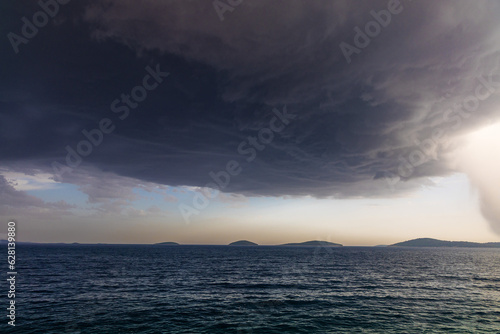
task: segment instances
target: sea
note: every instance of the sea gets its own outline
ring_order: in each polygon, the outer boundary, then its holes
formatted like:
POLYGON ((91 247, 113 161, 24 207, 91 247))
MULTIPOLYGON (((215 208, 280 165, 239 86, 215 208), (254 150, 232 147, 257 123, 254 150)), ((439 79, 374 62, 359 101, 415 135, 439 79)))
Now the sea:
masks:
POLYGON ((0 333, 286 333, 500 333, 500 249, 458 248, 348 247, 224 246, 100 245, 18 245, 16 252, 16 327, 7 324, 7 286, 2 279, 2 308, 4 313, 0 333))

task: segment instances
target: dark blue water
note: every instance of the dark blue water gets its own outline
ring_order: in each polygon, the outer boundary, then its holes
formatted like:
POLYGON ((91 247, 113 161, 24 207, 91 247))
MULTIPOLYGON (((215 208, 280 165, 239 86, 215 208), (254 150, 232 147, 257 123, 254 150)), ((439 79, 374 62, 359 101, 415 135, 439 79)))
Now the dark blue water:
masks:
MULTIPOLYGON (((500 249, 425 249, 344 247, 340 248, 189 246, 81 246, 19 246, 17 252, 18 276, 16 302, 17 308, 16 329, 8 327, 6 313, 0 328, 1 333, 262 333, 500 333, 500 249)), ((2 305, 7 305, 7 299, 2 297, 2 305)), ((7 292, 7 286, 3 282, 2 289, 7 292)))

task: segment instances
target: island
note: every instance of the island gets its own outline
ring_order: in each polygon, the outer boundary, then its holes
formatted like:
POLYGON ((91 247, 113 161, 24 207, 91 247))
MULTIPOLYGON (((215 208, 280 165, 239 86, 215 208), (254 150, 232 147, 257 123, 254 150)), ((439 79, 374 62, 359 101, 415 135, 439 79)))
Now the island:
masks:
POLYGON ((178 243, 174 242, 162 242, 160 243, 156 243, 155 245, 173 246, 179 245, 178 243))
POLYGON ((240 241, 236 241, 229 244, 229 246, 259 246, 257 245, 259 244, 255 243, 245 240, 238 240, 240 241))
POLYGON ((324 241, 314 240, 312 241, 308 241, 300 243, 290 243, 279 245, 282 246, 292 246, 311 247, 342 247, 343 245, 341 244, 324 241))
POLYGON ((390 245, 396 247, 457 247, 480 248, 500 248, 500 242, 494 242, 482 243, 463 241, 447 241, 429 238, 420 238, 416 239, 410 240, 390 245))

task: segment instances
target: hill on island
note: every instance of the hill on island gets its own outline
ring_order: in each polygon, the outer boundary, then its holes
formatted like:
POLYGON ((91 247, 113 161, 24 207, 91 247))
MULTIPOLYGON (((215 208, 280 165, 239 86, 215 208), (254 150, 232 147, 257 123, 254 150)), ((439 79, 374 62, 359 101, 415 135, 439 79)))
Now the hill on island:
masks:
POLYGON ((391 245, 391 246, 404 247, 458 247, 481 248, 500 248, 500 242, 479 243, 475 242, 459 241, 447 241, 429 238, 420 238, 416 239, 410 240, 391 245))
POLYGON ((162 243, 157 243, 154 245, 159 245, 172 246, 179 245, 178 243, 174 242, 160 242, 162 243))
POLYGON ((308 241, 300 243, 290 243, 279 245, 282 246, 296 246, 315 247, 342 247, 343 245, 341 244, 324 241, 312 240, 314 241, 308 241))
POLYGON ((240 241, 236 241, 229 244, 231 246, 256 246, 259 244, 255 243, 245 240, 238 240, 240 241))

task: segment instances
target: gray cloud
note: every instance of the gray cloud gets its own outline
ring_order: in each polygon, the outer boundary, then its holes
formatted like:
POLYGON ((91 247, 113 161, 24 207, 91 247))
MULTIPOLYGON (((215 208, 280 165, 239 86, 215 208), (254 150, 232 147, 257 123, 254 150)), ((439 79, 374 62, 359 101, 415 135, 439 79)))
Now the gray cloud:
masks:
MULTIPOLYGON (((114 203, 122 207, 134 197, 130 190, 137 181, 174 186, 203 186, 211 181, 208 173, 223 170, 229 160, 239 161, 244 171, 232 179, 225 191, 245 195, 339 197, 399 196, 425 182, 422 178, 452 173, 443 159, 455 146, 447 140, 439 141, 431 159, 420 165, 409 176, 400 175, 401 157, 406 159, 419 146, 414 143, 429 138, 436 129, 443 130, 450 139, 498 116, 499 94, 492 94, 468 117, 461 117, 459 112, 445 113, 476 90, 479 78, 491 76, 499 83, 500 27, 500 5, 495 1, 470 2, 466 1, 402 1, 403 11, 348 64, 338 45, 342 42, 353 44, 355 26, 363 28, 372 18, 370 11, 387 9, 387 1, 362 2, 338 1, 246 1, 220 22, 209 1, 146 1, 119 0, 67 5, 75 19, 66 21, 52 31, 51 40, 42 45, 42 37, 26 46, 39 56, 21 60, 23 70, 7 72, 0 87, 4 96, 10 90, 18 93, 3 101, 0 122, 2 127, 0 152, 6 165, 19 166, 18 162, 50 171, 52 161, 64 162, 66 145, 74 147, 84 138, 80 131, 93 129, 104 116, 110 118, 117 127, 83 162, 82 171, 93 167, 96 176, 65 176, 65 181, 79 184, 91 201, 114 203), (158 63, 172 75, 122 122, 110 109, 110 102, 142 81, 145 66, 158 63), (284 105, 296 118, 250 163, 238 151, 238 145, 269 125, 275 107, 281 110, 284 105), (122 179, 95 187, 109 173, 120 175, 122 179), (119 195, 113 189, 127 189, 119 195), (400 182, 391 183, 395 174, 400 182), (115 203, 115 196, 125 202, 115 203)), ((13 57, 13 67, 21 66, 20 60, 13 57)))
POLYGON ((23 191, 16 190, 12 184, 7 181, 3 175, 0 175, 0 215, 7 216, 16 217, 19 213, 21 211, 33 217, 45 217, 43 216, 59 217, 70 214, 71 209, 75 208, 75 206, 71 205, 64 201, 52 202, 46 202, 37 197, 30 195, 23 191))
MULTIPOLYGON (((240 6, 221 23, 207 3, 194 1, 187 3, 146 1, 138 11, 133 1, 113 1, 88 7, 86 19, 95 24, 94 36, 100 40, 115 39, 138 51, 157 50, 206 64, 224 73, 227 81, 218 88, 223 101, 241 104, 286 105, 301 116, 272 147, 272 157, 264 153, 262 159, 270 160, 249 167, 251 175, 231 186, 237 191, 275 195, 290 194, 326 196, 381 195, 385 192, 384 185, 373 181, 386 171, 397 172, 399 156, 404 156, 415 149, 415 140, 424 140, 437 126, 452 135, 457 131, 443 113, 474 91, 480 77, 498 73, 499 6, 493 2, 401 2, 403 9, 359 56, 354 55, 352 63, 347 65, 338 45, 343 41, 353 44, 355 26, 363 27, 372 18, 368 12, 387 9, 386 1, 365 3, 318 1, 307 2, 299 1, 274 2, 254 1, 240 6), (255 191, 247 180, 267 180, 269 189, 264 185, 255 191)), ((248 110, 235 106, 233 116, 241 129, 257 131, 265 125, 262 108, 248 117, 248 110)), ((471 119, 463 120, 460 131, 477 126, 493 113, 492 107, 499 101, 497 95, 484 103, 471 119)), ((447 149, 438 147, 436 157, 418 170, 412 177, 439 175, 448 171, 439 160, 447 149)))

